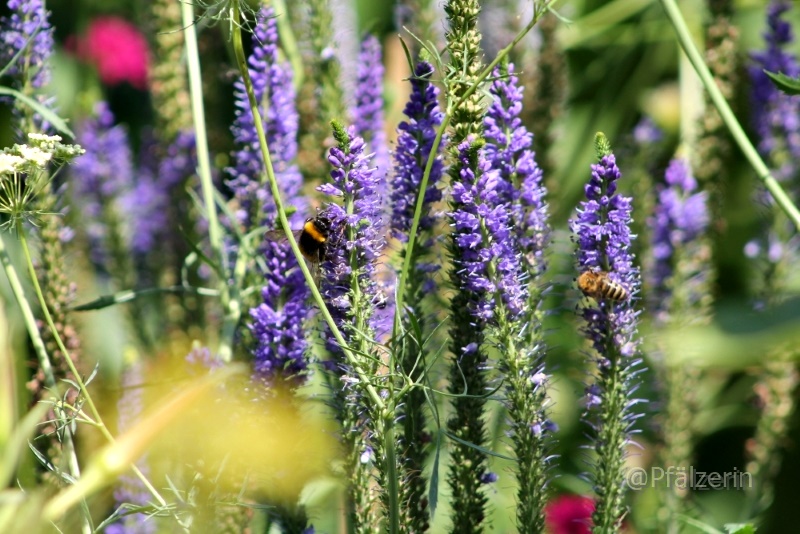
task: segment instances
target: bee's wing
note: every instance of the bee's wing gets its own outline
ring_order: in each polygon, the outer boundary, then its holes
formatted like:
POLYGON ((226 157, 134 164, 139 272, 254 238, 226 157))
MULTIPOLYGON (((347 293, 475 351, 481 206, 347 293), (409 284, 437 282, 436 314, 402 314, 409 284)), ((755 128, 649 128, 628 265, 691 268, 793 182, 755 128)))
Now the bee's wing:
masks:
MULTIPOLYGON (((266 240, 277 242, 284 242, 288 241, 288 239, 285 232, 281 230, 272 230, 264 233, 264 235, 266 240)), ((296 240, 297 240, 302 232, 302 230, 293 230, 292 232, 296 240)))

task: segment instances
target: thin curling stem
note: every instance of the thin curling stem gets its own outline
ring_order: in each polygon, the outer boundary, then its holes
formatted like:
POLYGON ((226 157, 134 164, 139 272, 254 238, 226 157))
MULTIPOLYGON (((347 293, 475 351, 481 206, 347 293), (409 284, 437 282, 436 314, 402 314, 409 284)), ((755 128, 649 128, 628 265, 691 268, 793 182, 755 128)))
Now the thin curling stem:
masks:
POLYGON ((778 182, 771 174, 767 166, 747 136, 715 82, 708 68, 705 64, 691 37, 689 30, 681 13, 674 0, 660 0, 663 7, 674 28, 681 46, 709 94, 711 99, 731 134, 760 179, 777 204, 786 214, 790 218, 796 229, 800 230, 800 212, 778 182))
POLYGON ((254 124, 258 135, 260 148, 266 171, 266 176, 276 208, 279 221, 320 312, 328 325, 337 342, 341 347, 346 358, 363 384, 377 411, 385 408, 385 403, 371 383, 368 377, 364 371, 336 325, 318 289, 315 281, 298 246, 287 217, 273 167, 263 125, 248 68, 241 36, 241 15, 238 2, 234 1, 231 9, 233 46, 237 64, 245 86, 254 120, 254 124))
MULTIPOLYGON (((16 231, 20 241, 27 265, 29 275, 31 280, 46 322, 51 330, 58 347, 62 353, 67 364, 92 414, 95 425, 111 444, 117 442, 104 423, 100 414, 92 398, 87 389, 82 377, 75 366, 69 353, 60 336, 50 313, 37 277, 37 276, 21 218, 16 220, 16 231)), ((139 469, 133 463, 130 467, 161 506, 166 506, 167 502, 163 498, 139 469)))

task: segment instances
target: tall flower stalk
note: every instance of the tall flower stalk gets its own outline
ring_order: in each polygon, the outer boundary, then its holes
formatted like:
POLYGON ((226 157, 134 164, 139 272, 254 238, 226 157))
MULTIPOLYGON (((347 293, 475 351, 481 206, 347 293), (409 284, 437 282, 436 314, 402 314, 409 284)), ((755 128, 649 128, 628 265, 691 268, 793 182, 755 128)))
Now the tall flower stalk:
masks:
MULTIPOLYGON (((330 203, 321 215, 329 221, 332 230, 326 248, 326 258, 322 265, 321 293, 331 314, 354 353, 359 355, 363 368, 373 381, 380 381, 378 387, 388 390, 387 399, 391 399, 391 381, 380 372, 381 355, 375 342, 375 310, 381 299, 374 276, 378 258, 384 245, 381 218, 380 179, 371 164, 371 154, 365 154, 365 141, 355 135, 353 128, 346 130, 335 121, 332 125, 337 145, 330 150, 328 159, 333 168, 330 183, 319 186, 318 190, 341 200, 342 204, 330 203)), ((342 428, 346 459, 346 471, 350 477, 348 489, 350 526, 356 532, 371 532, 378 523, 375 506, 377 497, 370 481, 373 470, 377 468, 381 488, 398 481, 387 472, 394 468, 384 457, 385 426, 393 424, 394 414, 380 412, 365 393, 361 377, 355 376, 350 365, 341 358, 341 347, 329 331, 326 335, 326 344, 333 358, 326 366, 333 371, 328 379, 333 391, 333 399, 342 428)))
POLYGON ((394 155, 394 170, 391 195, 391 233, 400 243, 400 255, 404 260, 409 253, 414 255, 411 261, 411 272, 407 274, 405 288, 405 306, 414 317, 413 324, 409 317, 403 316, 403 335, 395 342, 399 363, 405 375, 418 386, 411 389, 404 400, 402 410, 403 435, 400 446, 404 453, 401 465, 403 479, 401 490, 406 514, 404 526, 407 532, 424 532, 429 527, 425 479, 422 474, 426 458, 426 443, 430 441, 425 428, 425 393, 421 386, 429 360, 425 340, 432 330, 430 320, 424 309, 424 296, 433 292, 436 288, 432 274, 439 268, 428 260, 429 250, 434 245, 433 238, 434 217, 427 212, 443 197, 438 186, 443 174, 442 156, 432 153, 437 128, 441 125, 443 115, 438 106, 438 89, 431 81, 434 71, 432 64, 421 62, 416 65, 411 81, 412 91, 404 110, 407 119, 399 124, 397 146, 394 155), (421 241, 410 253, 407 246, 418 193, 429 156, 434 158, 424 199, 424 209, 427 214, 422 216, 418 224, 417 237, 421 241))
POLYGON ((517 496, 517 527, 520 532, 541 532, 544 527, 544 509, 548 484, 547 467, 549 435, 556 428, 546 415, 546 387, 549 379, 544 369, 545 344, 543 339, 542 278, 546 268, 545 250, 549 242, 548 211, 541 171, 532 152, 532 136, 523 125, 521 119, 523 92, 517 77, 511 74, 513 64, 495 69, 489 93, 494 97, 484 121, 487 158, 498 175, 496 196, 487 208, 507 208, 510 231, 505 237, 495 232, 494 238, 508 241, 506 253, 500 255, 495 276, 509 272, 508 263, 520 264, 512 275, 495 282, 496 323, 490 331, 497 345, 500 369, 504 372, 513 449, 517 459, 514 471, 519 485, 517 496), (501 297, 518 292, 516 287, 520 288, 523 305, 509 303, 501 297))
MULTIPOLYGON (((291 67, 280 59, 278 28, 273 8, 262 8, 258 13, 254 30, 253 51, 247 61, 258 108, 252 111, 244 79, 237 80, 235 87, 236 118, 231 128, 236 146, 228 173, 228 185, 234 192, 233 212, 236 220, 229 221, 239 236, 239 243, 228 245, 236 258, 234 273, 239 284, 260 286, 261 302, 252 304, 249 313, 250 350, 253 360, 253 379, 271 385, 270 392, 292 391, 308 378, 308 345, 305 334, 309 312, 307 303, 309 291, 297 260, 286 243, 274 239, 262 240, 259 227, 275 230, 277 223, 276 206, 268 187, 255 119, 256 112, 264 124, 266 140, 274 152, 273 166, 285 199, 297 208, 291 224, 298 225, 304 215, 306 203, 300 192, 302 178, 296 165, 298 120, 291 67), (243 265, 253 265, 252 274, 245 277, 243 265), (250 242, 248 234, 258 236, 258 241, 250 242)), ((304 508, 296 502, 271 502, 273 509, 270 515, 281 524, 291 524, 300 530, 306 527, 307 519, 304 508)))
POLYGON ((640 362, 637 332, 638 314, 634 306, 640 286, 639 272, 631 252, 632 236, 630 232, 632 199, 616 192, 621 175, 606 137, 600 132, 596 139, 598 163, 592 166, 592 176, 585 188, 586 200, 581 202, 575 218, 571 219, 570 226, 578 247, 576 254, 577 272, 606 272, 611 282, 622 287, 628 296, 620 301, 599 297, 586 299, 579 308, 583 323, 582 331, 590 343, 589 356, 594 366, 594 381, 587 388, 587 416, 593 432, 594 446, 597 456, 591 476, 597 496, 596 508, 593 517, 594 532, 606 534, 620 531, 625 513, 624 495, 626 450, 631 443, 631 428, 638 415, 633 408, 638 401, 630 396, 635 389, 636 367, 640 362))
MULTIPOLYGON (((451 463, 449 467, 448 481, 452 495, 453 519, 452 532, 480 532, 485 516, 486 496, 482 488, 487 476, 487 456, 480 448, 485 447, 486 435, 483 414, 488 383, 488 365, 484 345, 485 335, 481 324, 473 319, 480 306, 480 299, 468 285, 465 263, 474 261, 462 254, 470 249, 458 227, 459 221, 451 215, 450 222, 454 227, 448 247, 452 256, 453 266, 449 274, 450 280, 456 290, 451 302, 450 350, 452 359, 449 376, 449 391, 453 396, 453 414, 448 422, 448 430, 456 439, 451 442, 451 463)), ((453 162, 449 174, 454 193, 450 208, 453 214, 460 213, 465 206, 455 193, 457 187, 472 187, 463 180, 480 180, 482 173, 489 169, 487 163, 482 157, 476 137, 468 141, 470 135, 478 135, 482 132, 485 107, 482 95, 471 87, 477 83, 482 67, 480 48, 481 37, 477 25, 480 8, 478 0, 449 0, 444 7, 450 26, 445 35, 450 62, 447 83, 448 96, 457 101, 465 98, 464 102, 452 110, 452 135, 449 146, 453 162)), ((480 237, 473 234, 471 238, 480 242, 480 237)))

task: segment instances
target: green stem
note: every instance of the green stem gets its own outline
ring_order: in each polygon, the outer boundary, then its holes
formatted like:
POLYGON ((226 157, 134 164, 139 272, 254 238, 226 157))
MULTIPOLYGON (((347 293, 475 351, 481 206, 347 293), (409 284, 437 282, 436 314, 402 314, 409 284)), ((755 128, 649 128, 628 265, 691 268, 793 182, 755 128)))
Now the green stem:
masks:
MULTIPOLYGON (((29 275, 31 280, 46 322, 52 333, 57 345, 63 356, 79 388, 79 392, 86 401, 98 428, 105 438, 111 443, 115 443, 114 437, 108 430, 90 394, 87 389, 82 377, 75 366, 53 320, 44 297, 42 289, 37 278, 33 261, 21 218, 16 220, 16 229, 26 261, 29 275)), ((166 506, 166 502, 163 498, 136 466, 132 464, 131 468, 148 490, 158 501, 162 506, 166 506)))
POLYGON ((397 464, 394 419, 394 410, 390 410, 388 413, 383 415, 384 439, 384 450, 386 466, 385 473, 386 488, 388 503, 388 530, 390 534, 398 534, 400 531, 400 520, 399 483, 397 469, 397 464))
POLYGON ((52 365, 49 358, 45 344, 37 327, 36 320, 31 307, 25 296, 23 287, 5 247, 4 240, 0 236, 0 261, 7 277, 11 288, 22 313, 24 322, 32 343, 33 347, 38 359, 39 367, 43 370, 45 385, 49 388, 54 390, 56 387, 56 383, 52 365))
POLYGON ((244 52, 241 33, 241 16, 238 5, 235 1, 232 6, 233 45, 238 67, 243 79, 250 104, 259 141, 262 157, 266 170, 266 176, 276 208, 279 221, 317 306, 349 363, 365 388, 377 411, 385 408, 384 402, 366 374, 335 323, 318 289, 315 281, 298 246, 287 217, 271 160, 262 120, 258 108, 244 52))
POLYGON ((775 201, 791 220, 796 228, 800 231, 800 212, 782 188, 779 183, 771 174, 767 166, 747 136, 721 92, 692 39, 688 28, 674 0, 660 0, 668 17, 674 28, 681 46, 701 80, 727 128, 760 179, 775 201))
POLYGON ((293 86, 296 90, 300 88, 304 80, 305 75, 302 56, 299 50, 293 29, 289 19, 288 12, 285 0, 271 0, 276 13, 279 36, 283 50, 288 58, 292 66, 293 76, 293 86))
MULTIPOLYGON (((214 188, 212 180, 202 96, 202 86, 197 39, 194 16, 194 2, 181 2, 181 12, 184 29, 190 90, 199 174, 209 229, 209 238, 212 254, 216 257, 223 275, 219 281, 220 299, 225 313, 218 353, 222 362, 230 362, 232 354, 233 335, 241 315, 241 308, 236 288, 229 287, 227 277, 227 263, 223 247, 221 227, 218 219, 215 201, 214 188)), ((237 10, 239 4, 233 2, 237 10)), ((237 26, 236 33, 242 31, 237 26)))

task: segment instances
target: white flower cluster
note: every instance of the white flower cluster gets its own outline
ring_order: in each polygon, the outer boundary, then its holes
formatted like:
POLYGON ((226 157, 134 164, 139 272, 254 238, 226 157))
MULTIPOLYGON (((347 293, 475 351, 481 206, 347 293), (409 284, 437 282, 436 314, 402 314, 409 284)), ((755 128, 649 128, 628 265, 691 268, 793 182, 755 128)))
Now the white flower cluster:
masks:
POLYGON ((0 228, 11 228, 22 219, 32 220, 42 213, 34 201, 58 169, 48 172, 48 164, 53 163, 59 165, 65 164, 85 152, 79 145, 61 144, 61 136, 51 136, 32 133, 28 135, 29 145, 17 144, 0 152, 0 214, 7 214, 10 219, 0 224, 0 228))
POLYGON ((12 147, 6 148, 0 154, 0 174, 29 173, 39 170, 44 170, 50 161, 61 162, 68 162, 85 152, 79 145, 61 144, 62 137, 56 135, 52 136, 34 133, 28 135, 29 145, 16 144, 12 147))

